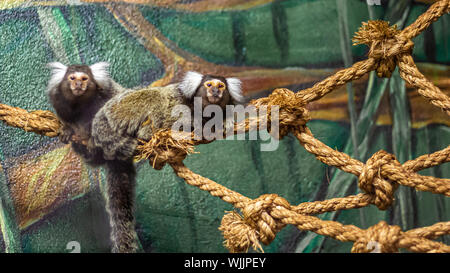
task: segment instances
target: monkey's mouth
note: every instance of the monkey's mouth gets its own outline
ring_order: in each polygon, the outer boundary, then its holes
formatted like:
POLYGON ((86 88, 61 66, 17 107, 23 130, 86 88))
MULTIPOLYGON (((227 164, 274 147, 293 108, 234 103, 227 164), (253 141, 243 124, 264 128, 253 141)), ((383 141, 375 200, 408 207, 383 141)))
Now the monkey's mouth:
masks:
POLYGON ((81 88, 74 88, 73 90, 72 88, 72 92, 74 96, 80 96, 84 94, 85 92, 85 90, 81 88))
POLYGON ((212 103, 216 103, 220 101, 220 97, 214 96, 209 96, 207 97, 209 102, 212 103))

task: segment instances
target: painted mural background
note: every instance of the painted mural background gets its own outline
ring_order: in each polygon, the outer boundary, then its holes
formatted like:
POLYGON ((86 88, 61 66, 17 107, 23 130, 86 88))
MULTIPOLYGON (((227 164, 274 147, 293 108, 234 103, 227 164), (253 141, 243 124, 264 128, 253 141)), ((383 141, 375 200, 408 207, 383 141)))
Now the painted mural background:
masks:
MULTIPOLYGON (((364 0, 239 0, 155 1, 133 0, 111 1, 96 0, 60 1, 3 0, 0 4, 0 102, 27 109, 51 109, 44 92, 50 73, 46 66, 47 62, 80 63, 110 62, 111 77, 126 87, 167 84, 176 81, 187 70, 242 78, 245 94, 250 98, 264 96, 278 86, 299 90, 310 86, 341 68, 366 57, 367 47, 351 45, 351 38, 362 22, 371 19, 383 19, 402 26, 408 25, 426 10, 429 1, 383 1, 381 6, 368 6, 364 0)), ((71 252, 70 241, 79 242, 81 252, 109 252, 109 228, 102 195, 104 177, 101 170, 88 168, 68 147, 53 139, 42 137, 0 124, 0 252, 71 252)), ((401 162, 446 147, 450 138, 449 117, 423 99, 394 73, 392 79, 380 79, 371 74, 309 105, 313 120, 308 124, 315 136, 328 145, 364 161, 380 148, 395 153, 401 162)), ((199 153, 190 156, 184 161, 189 168, 251 198, 267 193, 278 193, 292 204, 352 194, 358 191, 355 178, 322 164, 300 146, 292 136, 286 136, 274 152, 260 152, 260 141, 220 141, 196 147, 199 153)), ((225 252, 218 227, 224 212, 233 208, 219 199, 186 184, 174 175, 169 166, 158 172, 142 161, 138 164, 137 209, 137 230, 143 252, 225 252)), ((445 197, 402 188, 397 193, 395 205, 387 211, 380 211, 375 207, 325 214, 320 217, 365 228, 382 220, 408 229, 449 220, 450 202, 445 197)), ((415 39, 414 58, 420 70, 446 93, 450 94, 450 16, 446 15, 415 39)), ((264 247, 265 252, 350 252, 351 245, 288 227, 281 231, 271 245, 264 247)), ((450 178, 449 163, 421 172, 427 175, 450 178)))

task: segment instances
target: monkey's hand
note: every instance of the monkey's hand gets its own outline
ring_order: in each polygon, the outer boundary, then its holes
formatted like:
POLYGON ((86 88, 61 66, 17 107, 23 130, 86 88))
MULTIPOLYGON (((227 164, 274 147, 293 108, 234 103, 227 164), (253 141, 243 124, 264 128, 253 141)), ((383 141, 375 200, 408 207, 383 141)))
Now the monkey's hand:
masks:
POLYGON ((83 144, 86 145, 86 149, 87 149, 89 153, 94 153, 96 149, 95 142, 94 144, 94 140, 92 137, 87 140, 85 140, 84 139, 83 144))
POLYGON ((59 138, 61 142, 66 144, 72 141, 72 137, 75 135, 74 130, 70 127, 64 124, 60 127, 59 136, 59 138))

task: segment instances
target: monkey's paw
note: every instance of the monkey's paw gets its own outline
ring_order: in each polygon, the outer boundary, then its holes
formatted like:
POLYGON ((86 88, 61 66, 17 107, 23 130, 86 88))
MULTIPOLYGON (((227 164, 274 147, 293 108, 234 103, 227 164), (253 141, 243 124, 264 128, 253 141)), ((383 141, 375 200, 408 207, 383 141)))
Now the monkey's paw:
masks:
POLYGON ((74 136, 74 131, 72 129, 65 127, 66 128, 62 128, 59 133, 59 138, 61 142, 66 144, 72 141, 72 137, 74 136))
POLYGON ((93 154, 99 150, 95 145, 93 138, 92 137, 87 140, 85 140, 83 144, 87 146, 86 147, 89 153, 93 154))

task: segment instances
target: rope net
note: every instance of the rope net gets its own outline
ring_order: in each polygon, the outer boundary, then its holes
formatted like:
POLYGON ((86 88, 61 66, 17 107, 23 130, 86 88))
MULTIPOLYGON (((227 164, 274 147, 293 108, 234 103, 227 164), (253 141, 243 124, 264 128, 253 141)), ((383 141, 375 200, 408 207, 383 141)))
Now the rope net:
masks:
MULTIPOLYGON (((149 142, 143 142, 138 146, 137 159, 147 159, 155 169, 161 169, 165 164, 169 164, 177 175, 187 183, 220 198, 241 211, 226 212, 219 227, 225 239, 224 245, 231 252, 245 252, 251 247, 256 250, 263 251, 261 244, 270 244, 281 229, 287 225, 293 225, 303 231, 310 231, 344 242, 354 242, 352 252, 397 252, 401 248, 416 252, 450 252, 450 246, 433 240, 441 236, 450 234, 450 222, 440 222, 431 226, 402 231, 399 226, 392 226, 383 221, 364 230, 352 225, 344 225, 335 221, 325 221, 313 215, 334 211, 361 208, 373 204, 381 210, 387 209, 393 203, 395 190, 401 185, 450 197, 450 179, 438 178, 416 174, 418 171, 450 161, 450 146, 442 150, 400 164, 394 155, 382 150, 375 153, 364 163, 329 147, 314 137, 312 133, 306 125, 311 118, 305 105, 320 98, 350 81, 359 79, 365 74, 375 70, 379 77, 390 77, 394 69, 398 65, 401 77, 431 103, 450 115, 450 98, 419 72, 411 55, 413 47, 412 39, 418 35, 441 16, 450 12, 450 0, 442 0, 435 3, 413 23, 401 31, 383 21, 369 21, 363 24, 353 38, 354 44, 366 44, 369 48, 368 58, 340 71, 309 88, 296 93, 284 88, 275 89, 270 96, 250 101, 256 107, 279 105, 280 139, 289 133, 293 134, 304 148, 322 162, 358 177, 358 185, 363 193, 340 198, 334 198, 322 201, 306 202, 293 206, 285 199, 275 194, 265 194, 255 199, 248 198, 192 171, 184 165, 183 161, 188 154, 194 152, 194 146, 211 142, 192 138, 175 138, 170 130, 157 130, 149 142)), ((39 110, 30 112, 16 107, 0 104, 0 120, 11 126, 50 137, 56 137, 59 133, 60 122, 52 112, 39 110)), ((242 128, 247 132, 261 122, 270 123, 270 110, 264 120, 248 118, 242 122, 235 124, 235 134, 242 128)))

